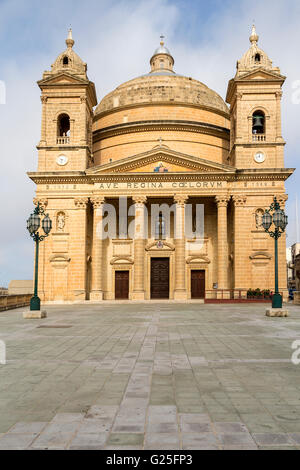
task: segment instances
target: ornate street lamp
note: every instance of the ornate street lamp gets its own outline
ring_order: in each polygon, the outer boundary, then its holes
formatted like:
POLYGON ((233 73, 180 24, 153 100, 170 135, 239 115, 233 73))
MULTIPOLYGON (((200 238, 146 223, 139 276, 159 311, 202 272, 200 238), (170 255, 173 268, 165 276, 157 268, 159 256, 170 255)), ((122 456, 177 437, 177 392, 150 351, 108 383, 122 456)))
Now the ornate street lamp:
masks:
POLYGON ((36 208, 27 221, 27 228, 36 245, 35 250, 35 274, 34 291, 34 295, 31 299, 30 304, 30 311, 40 311, 40 299, 38 296, 38 265, 39 247, 39 243, 45 239, 49 235, 52 228, 52 222, 48 214, 45 214, 44 210, 38 203, 36 208), (41 219, 40 216, 44 216, 42 223, 42 228, 45 234, 46 235, 40 235, 39 231, 41 223, 41 219))
POLYGON ((280 207, 280 205, 275 196, 274 200, 269 209, 266 210, 263 216, 262 225, 265 230, 275 241, 275 293, 272 299, 272 308, 282 309, 282 297, 279 292, 278 287, 278 240, 285 231, 288 224, 288 216, 286 216, 284 211, 280 207), (273 223, 276 230, 273 231, 269 231, 273 223))

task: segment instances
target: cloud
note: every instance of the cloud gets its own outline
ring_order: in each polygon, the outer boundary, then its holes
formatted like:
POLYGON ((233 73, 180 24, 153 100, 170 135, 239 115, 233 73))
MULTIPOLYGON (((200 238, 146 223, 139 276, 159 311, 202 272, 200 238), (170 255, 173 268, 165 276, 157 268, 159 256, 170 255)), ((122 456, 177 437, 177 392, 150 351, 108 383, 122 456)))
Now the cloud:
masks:
MULTIPOLYGON (((156 0, 139 1, 135 0, 91 0, 87 3, 76 0, 41 2, 34 0, 7 0, 0 3, 0 40, 2 45, 0 55, 0 79, 5 81, 7 88, 7 105, 0 105, 1 141, 0 145, 2 174, 0 191, 1 203, 0 285, 7 284, 11 278, 32 278, 33 264, 32 253, 33 243, 26 232, 26 219, 33 208, 34 186, 25 173, 37 168, 37 152, 35 147, 40 137, 41 114, 40 95, 36 82, 65 48, 64 40, 70 23, 73 27, 76 51, 88 64, 89 79, 95 81, 99 100, 107 93, 123 82, 149 71, 149 60, 158 43, 160 33, 165 33, 167 44, 175 59, 176 72, 198 79, 225 97, 228 80, 234 76, 236 62, 249 47, 248 39, 253 18, 255 18, 260 39, 260 45, 288 77, 284 90, 283 107, 283 132, 288 144, 286 148, 286 167, 296 167, 298 162, 298 129, 300 106, 292 103, 293 81, 300 79, 300 62, 298 58, 300 1, 296 0, 278 1, 265 0, 259 4, 259 17, 256 3, 248 0, 238 2, 231 0, 221 2, 156 0)), ((296 241, 294 200, 298 187, 299 179, 297 174, 286 184, 290 195, 289 213, 290 217, 289 242, 296 241)))

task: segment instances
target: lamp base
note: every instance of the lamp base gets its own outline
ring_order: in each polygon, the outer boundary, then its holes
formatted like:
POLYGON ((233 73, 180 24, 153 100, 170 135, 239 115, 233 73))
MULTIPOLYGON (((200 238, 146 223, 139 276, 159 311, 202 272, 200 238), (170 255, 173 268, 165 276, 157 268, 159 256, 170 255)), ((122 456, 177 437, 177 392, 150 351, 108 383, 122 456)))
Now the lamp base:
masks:
POLYGON ((289 315, 289 313, 287 309, 277 308, 270 308, 266 310, 266 316, 271 317, 288 317, 289 315))
POLYGON ((33 296, 30 301, 30 311, 40 311, 40 298, 37 296, 33 296))
POLYGON ((282 309, 282 296, 279 294, 274 294, 272 298, 272 308, 275 309, 282 309))
POLYGON ((23 312, 23 318, 26 319, 42 319, 47 317, 47 312, 45 311, 32 311, 31 310, 23 312))

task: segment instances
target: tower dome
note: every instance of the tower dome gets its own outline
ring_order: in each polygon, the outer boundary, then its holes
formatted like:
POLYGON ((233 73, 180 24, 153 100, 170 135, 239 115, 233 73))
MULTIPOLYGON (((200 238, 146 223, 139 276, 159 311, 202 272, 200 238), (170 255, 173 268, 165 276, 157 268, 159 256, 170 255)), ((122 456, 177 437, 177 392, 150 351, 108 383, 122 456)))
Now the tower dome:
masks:
POLYGON ((171 54, 169 50, 165 46, 164 41, 164 37, 165 36, 161 35, 160 40, 161 38, 160 45, 154 52, 150 60, 151 70, 150 74, 161 73, 163 72, 168 73, 174 73, 173 69, 174 63, 174 59, 171 54))
POLYGON ((255 25, 253 25, 251 34, 249 38, 251 45, 247 52, 243 56, 237 63, 237 75, 241 75, 245 73, 253 70, 257 68, 263 68, 275 72, 281 72, 277 67, 273 67, 273 63, 264 50, 261 49, 258 45, 259 36, 258 36, 255 25))
POLYGON ((83 60, 74 52, 73 47, 75 43, 72 34, 72 30, 70 27, 66 41, 67 48, 64 52, 59 55, 54 63, 51 68, 52 72, 58 72, 62 71, 67 72, 78 75, 83 75, 86 79, 87 64, 83 62, 83 60))

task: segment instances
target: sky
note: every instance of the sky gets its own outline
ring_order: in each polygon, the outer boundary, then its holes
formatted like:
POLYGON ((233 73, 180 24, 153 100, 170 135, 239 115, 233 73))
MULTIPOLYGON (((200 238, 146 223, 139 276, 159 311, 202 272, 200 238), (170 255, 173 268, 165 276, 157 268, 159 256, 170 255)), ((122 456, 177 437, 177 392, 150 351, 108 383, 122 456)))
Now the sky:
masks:
MULTIPOLYGON (((44 70, 49 70, 58 55, 64 50, 68 27, 72 26, 75 43, 74 49, 87 64, 89 78, 95 82, 99 101, 106 94, 122 83, 149 71, 149 60, 154 50, 158 45, 161 32, 166 36, 165 41, 175 60, 175 72, 192 77, 201 81, 225 98, 228 81, 235 75, 236 62, 249 47, 249 35, 254 20, 260 37, 259 44, 287 78, 284 88, 282 112, 283 135, 287 143, 285 151, 285 167, 297 169, 299 156, 297 141, 299 133, 300 111, 300 4, 299 0, 228 0, 85 0, 52 0, 48 2, 33 0, 0 0, 0 124, 1 128, 0 151, 1 165, 0 196, 1 200, 0 211, 1 220, 0 243, 0 286, 7 286, 11 279, 33 279, 33 243, 26 229, 26 220, 32 211, 35 187, 25 172, 37 169, 37 144, 40 139, 41 115, 40 91, 36 83, 42 76, 44 70), (3 91, 4 85, 6 90, 5 105, 3 91)), ((298 170, 286 184, 289 200, 287 208, 289 217, 288 236, 288 246, 297 241, 296 214, 296 201, 300 179, 298 170)))

